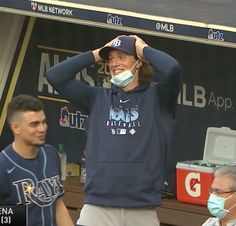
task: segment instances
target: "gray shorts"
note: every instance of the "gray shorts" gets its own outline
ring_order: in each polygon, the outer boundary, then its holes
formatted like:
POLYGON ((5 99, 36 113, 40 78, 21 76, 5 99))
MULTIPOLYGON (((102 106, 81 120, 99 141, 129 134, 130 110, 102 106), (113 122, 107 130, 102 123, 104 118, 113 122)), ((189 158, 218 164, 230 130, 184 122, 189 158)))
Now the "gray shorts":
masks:
POLYGON ((160 226, 160 223, 157 216, 155 208, 149 208, 151 209, 143 208, 120 208, 106 207, 98 206, 87 204, 85 204, 82 209, 80 213, 80 217, 77 222, 77 225, 90 226, 160 226))

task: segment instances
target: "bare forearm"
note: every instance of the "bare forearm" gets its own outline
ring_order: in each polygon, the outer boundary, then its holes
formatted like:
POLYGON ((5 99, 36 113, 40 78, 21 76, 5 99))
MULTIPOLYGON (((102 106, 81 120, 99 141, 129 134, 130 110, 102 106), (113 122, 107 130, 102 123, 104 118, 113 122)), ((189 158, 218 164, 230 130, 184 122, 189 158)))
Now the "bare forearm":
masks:
POLYGON ((65 205, 61 197, 57 202, 56 207, 56 220, 57 226, 74 226, 74 224, 65 205))

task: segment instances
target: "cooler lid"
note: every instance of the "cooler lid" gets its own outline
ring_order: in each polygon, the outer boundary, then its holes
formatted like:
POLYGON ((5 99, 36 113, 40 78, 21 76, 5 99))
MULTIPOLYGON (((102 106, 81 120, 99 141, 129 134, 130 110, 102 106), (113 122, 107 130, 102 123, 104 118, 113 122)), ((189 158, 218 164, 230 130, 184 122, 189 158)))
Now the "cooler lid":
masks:
POLYGON ((204 154, 203 159, 210 162, 220 163, 224 162, 225 163, 236 163, 236 130, 233 130, 228 127, 208 127, 207 130, 205 141, 204 150, 204 154))

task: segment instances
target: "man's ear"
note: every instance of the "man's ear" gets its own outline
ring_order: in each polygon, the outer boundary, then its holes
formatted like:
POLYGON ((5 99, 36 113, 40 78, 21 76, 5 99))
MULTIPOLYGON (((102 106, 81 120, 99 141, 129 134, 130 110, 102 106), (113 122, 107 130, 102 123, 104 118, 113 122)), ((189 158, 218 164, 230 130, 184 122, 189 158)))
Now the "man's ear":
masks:
POLYGON ((10 125, 10 129, 12 130, 13 134, 19 134, 20 130, 19 124, 16 122, 12 122, 10 125))

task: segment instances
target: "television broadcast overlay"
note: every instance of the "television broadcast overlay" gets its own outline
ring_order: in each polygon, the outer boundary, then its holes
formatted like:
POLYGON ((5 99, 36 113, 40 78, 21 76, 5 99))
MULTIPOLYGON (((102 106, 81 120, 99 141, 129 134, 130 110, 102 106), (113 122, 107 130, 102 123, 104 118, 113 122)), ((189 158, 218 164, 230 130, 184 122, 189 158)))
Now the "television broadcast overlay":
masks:
POLYGON ((27 214, 25 205, 6 205, 0 204, 0 225, 3 226, 27 226, 27 221, 26 214, 27 214))

